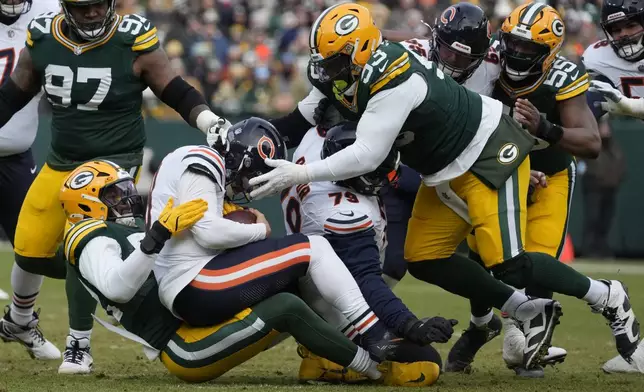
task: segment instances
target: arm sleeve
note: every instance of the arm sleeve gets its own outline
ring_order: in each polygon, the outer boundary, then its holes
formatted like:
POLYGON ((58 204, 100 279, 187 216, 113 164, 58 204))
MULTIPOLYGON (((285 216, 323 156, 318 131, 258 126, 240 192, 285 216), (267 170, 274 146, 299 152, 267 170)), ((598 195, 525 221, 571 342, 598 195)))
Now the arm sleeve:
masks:
POLYGON ((299 102, 297 107, 302 115, 311 125, 315 125, 314 114, 317 107, 320 101, 325 98, 324 94, 321 91, 314 87, 309 94, 309 95, 299 102))
POLYGON ((187 170, 182 175, 179 183, 178 202, 183 203, 198 198, 202 198, 208 202, 208 209, 203 218, 190 229, 196 241, 205 248, 218 249, 227 249, 240 246, 266 238, 266 228, 264 224, 243 224, 223 218, 223 201, 220 196, 221 192, 217 192, 218 185, 214 186, 214 182, 207 176, 187 170))
POLYGON ((384 161, 410 112, 421 104, 425 98, 428 90, 427 84, 421 76, 414 74, 408 80, 393 88, 379 92, 370 99, 357 127, 356 140, 352 145, 323 160, 317 161, 306 165, 310 181, 330 181, 347 179, 373 171, 384 161))
POLYGON ((89 241, 82 252, 79 261, 80 274, 85 279, 106 297, 114 302, 123 303, 128 302, 135 294, 148 277, 154 265, 156 255, 146 255, 138 247, 123 261, 121 257, 121 248, 115 240, 101 235, 89 241))

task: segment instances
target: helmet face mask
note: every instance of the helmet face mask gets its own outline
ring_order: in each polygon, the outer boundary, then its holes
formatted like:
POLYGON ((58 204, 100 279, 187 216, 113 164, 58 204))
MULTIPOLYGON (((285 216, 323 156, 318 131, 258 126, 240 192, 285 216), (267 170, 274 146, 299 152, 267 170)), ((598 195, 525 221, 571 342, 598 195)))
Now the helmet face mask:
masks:
POLYGON ((529 76, 542 74, 543 62, 550 53, 549 48, 545 45, 507 33, 501 33, 500 41, 501 49, 503 55, 504 69, 509 78, 513 80, 521 80, 529 76))
POLYGON ((97 40, 105 36, 116 17, 115 4, 115 0, 60 0, 65 17, 65 21, 74 32, 82 39, 88 41, 92 41, 97 40), (83 20, 87 7, 98 6, 102 6, 96 10, 101 14, 99 19, 89 21, 83 20))
POLYGON ((632 15, 626 15, 622 12, 618 12, 618 16, 609 17, 607 21, 600 23, 613 49, 618 56, 628 61, 636 61, 642 58, 644 54, 644 45, 643 41, 644 35, 644 12, 636 13, 632 15))
POLYGON ((108 210, 108 215, 106 220, 113 221, 130 226, 134 225, 133 218, 142 218, 144 215, 144 207, 142 198, 137 191, 133 179, 127 178, 107 185, 99 193, 99 199, 104 203, 108 210))
POLYGON ((491 30, 488 19, 482 9, 469 3, 459 3, 447 8, 436 21, 433 30, 432 60, 436 62, 444 73, 448 74, 459 83, 465 82, 476 70, 486 56, 490 46, 491 30))
POLYGON ((272 124, 262 118, 252 117, 235 124, 228 130, 227 135, 228 140, 225 147, 212 146, 224 157, 226 170, 226 194, 229 200, 241 204, 250 202, 250 192, 254 189, 248 183, 250 179, 266 173, 273 169, 265 164, 264 160, 268 158, 275 159, 287 159, 287 150, 284 140, 272 124))
MULTIPOLYGON (((400 164, 400 154, 393 147, 389 154, 376 170, 359 176, 340 181, 334 182, 336 185, 350 189, 359 194, 371 196, 377 195, 383 187, 397 180, 399 176, 400 164)), ((324 159, 351 145, 355 141, 356 123, 347 121, 336 125, 327 131, 326 136, 321 153, 321 159, 324 159)))
POLYGON ((16 18, 30 11, 32 4, 32 0, 0 0, 0 16, 3 16, 11 18, 16 18))

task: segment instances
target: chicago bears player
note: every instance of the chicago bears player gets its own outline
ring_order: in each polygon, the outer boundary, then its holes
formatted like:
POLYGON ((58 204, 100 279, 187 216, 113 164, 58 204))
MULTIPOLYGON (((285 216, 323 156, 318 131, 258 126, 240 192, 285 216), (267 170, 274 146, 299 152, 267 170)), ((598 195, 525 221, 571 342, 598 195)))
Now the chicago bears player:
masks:
MULTIPOLYGON (((61 254, 57 252, 65 227, 65 216, 57 200, 58 191, 64 178, 77 166, 86 161, 101 157, 110 159, 130 170, 134 177, 140 169, 145 141, 144 123, 141 111, 142 92, 147 87, 183 117, 186 122, 206 133, 210 127, 231 125, 212 112, 201 94, 176 74, 160 44, 156 27, 149 21, 139 15, 118 15, 115 10, 115 0, 59 0, 63 12, 40 15, 29 22, 26 40, 26 49, 20 53, 14 71, 0 88, 0 127, 4 125, 44 87, 46 97, 52 106, 52 142, 44 167, 40 170, 28 192, 19 214, 15 238, 16 261, 21 268, 32 273, 60 279, 66 276, 66 265, 61 254)), ((70 335, 80 339, 89 339, 93 322, 91 316, 97 304, 82 287, 66 285, 67 297, 74 299, 70 304, 70 335)), ((75 345, 66 348, 60 371, 68 373, 88 373, 91 357, 75 351, 75 345)))
POLYGON ((591 92, 596 94, 588 97, 597 116, 602 116, 605 112, 644 119, 644 101, 640 98, 644 96, 644 18, 644 1, 638 0, 607 0, 602 3, 601 18, 601 25, 606 35, 606 39, 589 46, 583 54, 583 62, 593 77, 591 92))
MULTIPOLYGON (((380 358, 399 344, 369 307, 355 281, 326 239, 320 236, 296 234, 276 239, 268 238, 270 227, 264 216, 256 210, 258 224, 242 224, 222 218, 224 196, 246 198, 251 189, 248 184, 250 179, 270 169, 264 163, 265 157, 286 158, 286 146, 273 126, 267 121, 253 117, 231 127, 224 146, 218 146, 221 153, 208 147, 190 146, 179 148, 164 158, 156 175, 151 189, 147 220, 151 222, 158 217, 163 208, 161 199, 172 197, 180 202, 188 199, 203 198, 208 202, 209 208, 204 218, 183 235, 169 240, 156 261, 155 274, 159 283, 161 302, 176 315, 193 326, 210 325, 221 321, 275 293, 296 288, 298 283, 304 299, 311 303, 319 300, 318 296, 341 312, 362 336, 361 345, 380 358)), ((431 333, 420 328, 419 333, 431 333)))
MULTIPOLYGON (((0 202, 3 207, 3 212, 0 216, 0 224, 13 246, 19 212, 37 170, 30 147, 36 136, 38 125, 38 103, 42 94, 38 93, 8 122, 0 127, 0 202)), ((6 342, 18 342, 23 344, 34 359, 53 359, 60 358, 60 351, 43 337, 42 331, 38 327, 39 319, 33 308, 43 280, 43 276, 26 271, 14 262, 11 275, 11 283, 13 292, 12 301, 0 322, 0 338, 6 342)), ((48 13, 56 13, 60 8, 57 0, 0 0, 0 87, 8 81, 19 57, 25 46, 28 24, 37 15, 48 13)), ((4 297, 5 293, 1 291, 0 296, 4 297)))
POLYGON ((157 254, 171 237, 180 235, 203 217, 208 208, 208 203, 200 199, 192 200, 177 206, 172 199, 166 204, 158 219, 144 232, 143 214, 145 208, 129 173, 109 161, 92 161, 82 165, 69 175, 60 190, 60 200, 67 216, 74 225, 65 233, 64 252, 70 267, 68 278, 77 280, 87 288, 109 314, 117 318, 125 330, 102 323, 109 329, 143 345, 148 359, 159 358, 170 373, 186 381, 197 382, 212 380, 255 355, 274 343, 278 334, 282 332, 291 334, 311 350, 358 371, 366 371, 377 377, 376 366, 361 349, 322 320, 298 298, 288 293, 279 293, 243 310, 221 324, 199 327, 190 326, 178 319, 161 303, 156 280, 152 272, 157 254))
MULTIPOLYGON (((383 279, 381 266, 384 261, 387 244, 387 222, 382 202, 378 196, 380 189, 398 176, 399 168, 399 153, 393 149, 376 171, 364 175, 335 183, 329 182, 318 182, 295 186, 283 191, 281 197, 286 229, 288 233, 299 233, 324 236, 355 278, 365 298, 378 317, 397 335, 420 345, 426 345, 432 342, 447 342, 457 320, 446 320, 440 317, 420 321, 391 291, 383 279), (419 333, 426 330, 430 333, 419 333)), ((292 160, 299 164, 310 163, 327 157, 351 145, 355 140, 356 123, 342 122, 326 130, 321 126, 310 128, 294 153, 292 160)), ((333 323, 349 337, 353 338, 358 334, 346 319, 330 308, 316 308, 317 312, 333 323)), ((322 366, 305 357, 301 367, 301 376, 314 372, 306 367, 322 366)))

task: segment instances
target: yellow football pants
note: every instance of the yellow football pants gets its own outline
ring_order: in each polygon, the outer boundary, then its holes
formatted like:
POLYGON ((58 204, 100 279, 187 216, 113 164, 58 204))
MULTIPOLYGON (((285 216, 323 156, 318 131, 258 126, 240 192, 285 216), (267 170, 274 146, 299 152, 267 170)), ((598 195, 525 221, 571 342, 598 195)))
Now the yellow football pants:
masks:
MULTIPOLYGON (((565 241, 572 197, 574 189, 576 172, 576 163, 574 160, 566 169, 547 177, 547 188, 537 188, 530 197, 531 204, 528 205, 525 249, 529 252, 535 252, 546 253, 558 259, 562 251, 565 241)), ((477 240, 471 234, 468 238, 468 245, 471 250, 478 254, 477 240)))
POLYGON ((405 258, 410 262, 448 258, 454 253, 457 247, 473 229, 478 244, 481 257, 486 267, 490 268, 520 254, 524 249, 527 212, 527 196, 530 178, 530 168, 529 157, 525 160, 499 190, 494 190, 488 187, 473 174, 468 172, 450 182, 449 187, 467 206, 466 212, 472 224, 466 221, 442 200, 450 199, 449 195, 439 194, 439 189, 422 185, 417 194, 408 228, 408 232, 405 244, 405 258))
MULTIPOLYGON (((14 245, 14 252, 21 256, 31 258, 49 258, 54 256, 63 236, 66 220, 66 216, 59 200, 59 193, 64 181, 71 171, 55 171, 45 164, 33 182, 22 205, 17 224, 14 245)), ((140 166, 128 170, 137 182, 140 172, 140 166)))
POLYGON ((228 320, 218 325, 210 327, 192 327, 184 323, 175 334, 161 354, 161 360, 170 373, 185 381, 192 382, 202 382, 212 380, 218 377, 270 347, 273 342, 278 336, 279 332, 267 328, 261 320, 250 309, 246 309, 228 320))

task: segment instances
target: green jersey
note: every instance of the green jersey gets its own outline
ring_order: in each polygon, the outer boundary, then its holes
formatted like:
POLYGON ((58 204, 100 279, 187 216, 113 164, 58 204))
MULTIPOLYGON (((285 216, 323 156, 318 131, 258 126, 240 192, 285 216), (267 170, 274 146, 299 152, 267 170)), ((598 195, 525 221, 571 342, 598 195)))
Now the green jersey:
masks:
POLYGON ((80 280, 88 290, 100 303, 107 313, 117 318, 125 329, 143 339, 153 347, 159 350, 163 349, 179 327, 181 323, 159 300, 157 280, 152 273, 129 302, 125 303, 118 303, 111 300, 104 295, 82 276, 80 269, 81 256, 87 244, 92 240, 106 237, 117 242, 120 248, 122 258, 126 259, 135 249, 130 240, 136 243, 137 237, 131 238, 133 235, 139 237, 143 232, 143 225, 141 221, 138 227, 131 227, 101 220, 87 219, 76 224, 66 233, 64 241, 64 251, 66 259, 77 272, 80 280))
POLYGON ((477 133, 481 121, 483 106, 480 96, 461 86, 437 68, 436 64, 412 50, 409 44, 384 41, 371 56, 363 69, 352 96, 336 94, 331 83, 321 83, 313 72, 309 72, 309 77, 314 86, 333 101, 335 106, 345 118, 356 121, 364 112, 371 97, 378 93, 398 86, 409 79, 414 73, 420 75, 427 83, 427 93, 423 102, 410 113, 403 125, 396 143, 400 151, 403 162, 424 175, 430 175, 439 171, 457 158, 469 144, 477 133))
POLYGON ((144 18, 137 15, 118 16, 103 38, 92 42, 78 43, 71 38, 63 15, 45 14, 33 19, 29 26, 26 44, 31 56, 34 70, 40 77, 46 96, 52 107, 52 138, 47 164, 55 170, 71 170, 83 162, 97 158, 109 159, 123 167, 133 167, 141 164, 142 152, 145 142, 144 123, 141 110, 143 90, 147 88, 142 79, 133 72, 133 63, 139 55, 156 50, 159 46, 156 28, 144 18))
MULTIPOLYGON (((542 76, 539 80, 527 87, 517 87, 516 83, 510 80, 502 73, 493 90, 492 97, 504 103, 504 110, 507 114, 511 114, 516 98, 528 99, 551 123, 561 124, 558 102, 573 98, 586 92, 589 87, 589 77, 582 63, 578 65, 558 55, 549 72, 542 76)), ((533 150, 530 154, 531 168, 551 175, 566 169, 570 164, 573 158, 571 154, 556 146, 552 146, 539 150, 533 150)))

